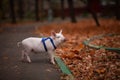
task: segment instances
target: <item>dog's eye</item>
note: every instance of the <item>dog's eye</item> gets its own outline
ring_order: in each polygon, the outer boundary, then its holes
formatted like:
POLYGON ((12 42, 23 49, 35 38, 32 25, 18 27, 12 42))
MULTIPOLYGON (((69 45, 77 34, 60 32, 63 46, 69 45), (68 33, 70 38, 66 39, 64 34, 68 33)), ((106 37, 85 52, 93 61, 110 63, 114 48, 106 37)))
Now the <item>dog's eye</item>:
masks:
POLYGON ((55 37, 58 38, 60 38, 60 36, 55 37))

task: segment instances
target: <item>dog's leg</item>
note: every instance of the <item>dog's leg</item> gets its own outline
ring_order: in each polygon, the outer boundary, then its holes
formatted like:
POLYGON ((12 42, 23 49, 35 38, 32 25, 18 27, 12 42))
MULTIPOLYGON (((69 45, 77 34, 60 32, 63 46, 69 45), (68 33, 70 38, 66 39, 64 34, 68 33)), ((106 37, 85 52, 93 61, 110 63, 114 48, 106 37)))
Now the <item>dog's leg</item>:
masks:
POLYGON ((25 55, 27 59, 28 62, 31 63, 31 59, 30 59, 29 55, 31 51, 27 51, 29 50, 25 51, 25 55))
POLYGON ((24 61, 25 59, 25 52, 26 51, 22 50, 21 61, 24 61))
POLYGON ((55 64, 54 57, 54 51, 48 51, 49 55, 50 55, 50 59, 52 64, 55 64))

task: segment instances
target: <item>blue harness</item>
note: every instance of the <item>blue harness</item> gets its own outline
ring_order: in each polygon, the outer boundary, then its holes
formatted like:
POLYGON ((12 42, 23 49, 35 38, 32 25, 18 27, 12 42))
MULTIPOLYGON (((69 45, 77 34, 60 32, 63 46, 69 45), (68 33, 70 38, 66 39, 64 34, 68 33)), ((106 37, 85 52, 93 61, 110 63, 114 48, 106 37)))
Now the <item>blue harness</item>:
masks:
POLYGON ((47 48, 46 43, 45 45, 45 41, 49 39, 52 44, 55 50, 56 48, 56 47, 54 43, 52 38, 48 37, 49 38, 42 38, 42 42, 46 52, 48 51, 47 48))

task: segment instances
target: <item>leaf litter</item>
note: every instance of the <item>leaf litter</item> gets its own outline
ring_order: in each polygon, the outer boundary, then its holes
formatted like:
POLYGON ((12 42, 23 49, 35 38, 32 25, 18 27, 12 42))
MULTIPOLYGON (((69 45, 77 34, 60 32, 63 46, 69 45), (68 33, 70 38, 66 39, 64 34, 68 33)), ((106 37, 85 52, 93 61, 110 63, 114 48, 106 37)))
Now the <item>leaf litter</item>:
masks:
MULTIPOLYGON (((56 55, 60 56, 64 62, 68 67, 71 71, 74 76, 75 76, 75 80, 120 80, 120 54, 103 49, 100 49, 98 50, 90 48, 82 44, 83 41, 95 35, 103 34, 107 34, 112 33, 120 34, 120 22, 115 20, 109 19, 100 19, 100 22, 101 26, 99 27, 97 27, 92 19, 84 19, 82 20, 81 20, 76 23, 64 22, 59 24, 57 23, 53 23, 48 25, 44 25, 44 26, 39 28, 34 32, 37 34, 42 34, 48 36, 49 36, 50 33, 49 32, 53 30, 56 31, 60 31, 58 30, 63 29, 63 33, 68 40, 60 46, 59 47, 55 52, 56 52, 56 55)), ((119 36, 117 37, 106 37, 101 40, 97 39, 96 40, 91 43, 93 44, 104 45, 108 47, 113 47, 120 48, 120 38, 119 36), (116 42, 113 42, 114 41, 116 42)), ((61 79, 62 80, 66 80, 66 76, 62 76, 61 79)))

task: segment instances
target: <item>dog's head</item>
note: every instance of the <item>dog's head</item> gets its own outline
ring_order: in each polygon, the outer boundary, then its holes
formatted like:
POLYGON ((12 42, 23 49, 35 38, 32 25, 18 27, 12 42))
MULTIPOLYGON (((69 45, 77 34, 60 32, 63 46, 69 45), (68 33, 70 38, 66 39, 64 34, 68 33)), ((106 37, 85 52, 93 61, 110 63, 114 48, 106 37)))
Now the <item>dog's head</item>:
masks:
POLYGON ((51 35, 55 41, 59 41, 57 42, 61 43, 66 41, 66 38, 63 36, 62 31, 61 29, 59 33, 56 33, 53 31, 52 30, 51 35))

